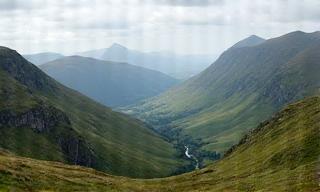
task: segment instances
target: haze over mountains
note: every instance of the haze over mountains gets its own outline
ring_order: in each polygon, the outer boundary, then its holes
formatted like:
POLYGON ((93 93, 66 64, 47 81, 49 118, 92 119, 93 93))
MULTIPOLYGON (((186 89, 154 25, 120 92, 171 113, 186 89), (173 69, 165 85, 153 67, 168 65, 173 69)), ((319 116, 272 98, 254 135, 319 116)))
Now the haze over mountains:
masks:
POLYGON ((40 68, 49 75, 63 84, 82 93, 95 100, 107 106, 114 107, 129 105, 150 97, 155 96, 164 91, 177 84, 179 81, 171 77, 160 72, 132 65, 124 63, 120 63, 108 61, 104 61, 80 56, 69 56, 71 57, 66 57, 41 65, 40 68))
POLYGON ((30 62, 36 65, 40 65, 63 57, 65 56, 59 53, 48 52, 44 52, 42 53, 33 54, 23 55, 24 59, 25 58, 30 62))
POLYGON ((201 73, 178 86, 158 96, 127 108, 127 113, 132 114, 158 128, 160 133, 162 128, 181 129, 184 133, 193 137, 202 139, 203 144, 202 148, 207 150, 223 152, 238 141, 245 133, 267 118, 284 105, 307 96, 319 93, 320 83, 320 32, 308 33, 297 31, 275 38, 264 41, 260 39, 257 45, 251 46, 251 38, 237 44, 223 53, 215 63, 201 73), (248 44, 249 46, 242 46, 248 44))
POLYGON ((15 51, 1 46, 0 54, 0 147, 18 155, 38 159, 54 161, 86 166, 117 175, 146 178, 151 177, 161 177, 171 175, 180 166, 184 164, 183 159, 178 159, 178 153, 173 145, 155 133, 142 122, 116 112, 62 85, 51 78, 25 59, 15 51))
POLYGON ((129 49, 119 44, 115 43, 111 47, 103 49, 87 51, 88 52, 75 53, 78 55, 86 57, 90 57, 98 59, 111 61, 122 62, 131 64, 150 69, 154 70, 159 71, 166 74, 178 79, 186 79, 197 74, 209 66, 216 57, 215 55, 179 55, 170 53, 158 52, 154 52, 146 53, 129 49))

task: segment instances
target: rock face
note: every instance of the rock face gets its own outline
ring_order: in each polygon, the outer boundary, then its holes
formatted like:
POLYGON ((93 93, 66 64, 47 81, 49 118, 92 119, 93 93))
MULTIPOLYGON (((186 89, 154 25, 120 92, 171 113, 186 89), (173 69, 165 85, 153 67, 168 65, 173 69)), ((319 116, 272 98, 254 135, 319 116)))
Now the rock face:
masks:
POLYGON ((60 124, 71 125, 70 121, 66 115, 64 113, 53 107, 45 107, 41 106, 39 107, 33 108, 25 112, 20 114, 16 114, 15 112, 8 110, 0 111, 0 126, 21 127, 29 127, 33 129, 35 131, 41 133, 50 133, 54 128, 60 124))
POLYGON ((35 132, 40 134, 44 134, 49 137, 52 138, 61 149, 65 156, 67 162, 78 165, 89 166, 94 166, 95 162, 95 156, 93 150, 89 146, 72 128, 71 123, 69 119, 66 114, 54 107, 50 106, 37 106, 25 112, 17 113, 13 111, 7 110, 0 111, 0 129, 6 127, 17 127, 22 129, 25 128, 27 129, 30 128, 35 132))

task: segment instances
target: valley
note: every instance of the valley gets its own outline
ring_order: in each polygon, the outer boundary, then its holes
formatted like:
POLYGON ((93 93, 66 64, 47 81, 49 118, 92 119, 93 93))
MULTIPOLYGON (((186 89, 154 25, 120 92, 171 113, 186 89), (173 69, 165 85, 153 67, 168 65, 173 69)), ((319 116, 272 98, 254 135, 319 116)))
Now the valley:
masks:
POLYGON ((252 36, 236 44, 224 52, 217 61, 204 71, 196 76, 157 96, 127 107, 121 108, 121 111, 134 116, 152 125, 159 134, 166 135, 179 132, 181 139, 182 135, 198 142, 198 151, 216 152, 222 155, 233 145, 237 143, 243 136, 260 122, 269 118, 282 107, 291 102, 319 93, 319 85, 320 79, 319 56, 320 32, 308 33, 297 31, 275 38, 266 40, 252 36))
POLYGON ((278 0, 273 1, 221 0, 69 0, 60 1, 39 0, 0 0, 0 192, 320 192, 320 0, 278 0))
POLYGON ((39 53, 39 61, 49 59, 47 63, 37 66, 29 62, 16 51, 6 47, 0 47, 0 191, 80 191, 257 191, 261 190, 274 191, 280 189, 280 191, 315 191, 318 187, 319 142, 320 86, 320 32, 308 33, 297 31, 275 38, 266 40, 256 36, 251 36, 237 43, 225 51, 218 60, 201 73, 185 81, 179 81, 163 73, 125 63, 106 61, 80 56, 65 56, 54 54, 44 58, 39 53))
POLYGON ((11 190, 18 191, 30 190, 35 191, 145 191, 251 191, 319 191, 318 169, 320 150, 320 136, 319 132, 320 126, 320 97, 311 97, 301 101, 291 104, 244 136, 239 143, 231 148, 222 159, 205 168, 189 173, 167 178, 143 180, 112 176, 95 170, 77 166, 64 165, 64 164, 18 157, 2 150, 0 154, 0 191, 7 191, 11 190))
POLYGON ((0 99, 0 147, 22 156, 44 160, 59 161, 65 163, 87 166, 116 175, 145 178, 154 177, 162 177, 170 175, 176 171, 177 167, 184 166, 185 160, 178 158, 178 153, 172 144, 151 130, 142 122, 115 111, 96 102, 81 94, 62 85, 48 76, 35 66, 27 61, 15 51, 5 47, 0 47, 0 99))

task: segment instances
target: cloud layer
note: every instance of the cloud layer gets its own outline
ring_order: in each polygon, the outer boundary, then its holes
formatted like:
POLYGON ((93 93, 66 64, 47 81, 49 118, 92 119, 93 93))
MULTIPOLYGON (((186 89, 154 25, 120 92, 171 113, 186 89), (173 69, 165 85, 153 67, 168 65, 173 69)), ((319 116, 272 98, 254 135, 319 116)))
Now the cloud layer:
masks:
POLYGON ((135 49, 150 51, 166 50, 186 54, 215 54, 219 53, 237 41, 251 34, 256 34, 268 38, 296 30, 312 31, 319 30, 320 22, 320 0, 272 0, 268 1, 262 0, 175 0, 66 0, 62 1, 42 0, 0 0, 1 29, 0 38, 0 44, 14 48, 26 53, 45 51, 55 51, 65 53, 71 53, 90 49, 107 47, 115 42, 120 43, 135 49))

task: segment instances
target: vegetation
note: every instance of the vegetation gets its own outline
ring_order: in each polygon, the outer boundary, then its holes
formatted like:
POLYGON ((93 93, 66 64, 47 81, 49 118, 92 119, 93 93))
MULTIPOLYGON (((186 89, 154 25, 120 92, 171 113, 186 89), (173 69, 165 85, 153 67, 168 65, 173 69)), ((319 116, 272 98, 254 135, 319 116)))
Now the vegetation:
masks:
POLYGON ((283 106, 289 103, 313 94, 319 92, 320 72, 319 58, 320 32, 306 33, 297 31, 280 37, 264 41, 259 40, 259 44, 251 46, 250 42, 242 41, 240 47, 236 46, 225 51, 216 62, 203 72, 196 76, 160 95, 123 109, 124 112, 134 115, 156 127, 170 127, 181 129, 184 135, 188 135, 195 139, 201 139, 204 144, 201 148, 208 151, 215 151, 222 154, 231 146, 235 144, 250 130, 269 117, 283 106))
POLYGON ((38 159, 60 161, 70 163, 68 159, 72 159, 71 163, 84 165, 89 164, 96 169, 117 175, 146 178, 167 176, 176 171, 177 167, 184 165, 184 161, 177 158, 177 153, 173 145, 166 141, 148 128, 144 123, 112 110, 72 90, 65 87, 46 75, 36 67, 27 61, 16 52, 7 48, 0 47, 0 112, 2 112, 0 116, 0 147, 10 150, 17 155, 21 155, 38 159), (47 106, 45 112, 37 112, 40 106, 47 106), (65 118, 60 119, 54 115, 58 112, 65 118), (56 125, 52 127, 50 122, 56 125), (42 128, 48 131, 43 132, 42 128), (65 149, 64 146, 71 146, 65 149))
POLYGON ((0 153, 0 191, 70 191, 160 191, 311 191, 319 191, 318 158, 320 154, 320 136, 319 132, 320 126, 320 97, 312 97, 291 105, 275 115, 269 120, 262 123, 242 139, 239 144, 232 147, 223 159, 204 169, 182 175, 161 179, 142 180, 111 176, 91 169, 81 167, 64 165, 59 163, 41 161, 17 157, 5 152, 0 153))

